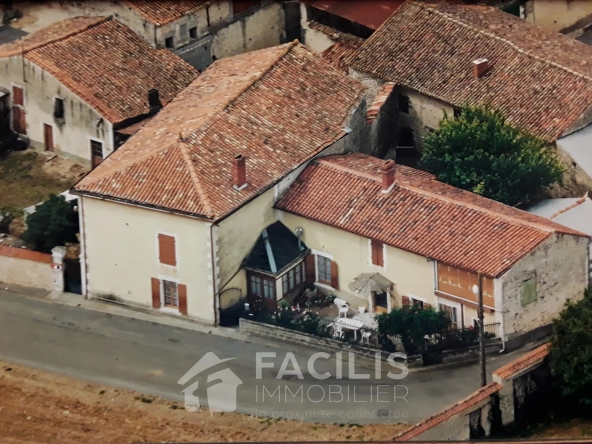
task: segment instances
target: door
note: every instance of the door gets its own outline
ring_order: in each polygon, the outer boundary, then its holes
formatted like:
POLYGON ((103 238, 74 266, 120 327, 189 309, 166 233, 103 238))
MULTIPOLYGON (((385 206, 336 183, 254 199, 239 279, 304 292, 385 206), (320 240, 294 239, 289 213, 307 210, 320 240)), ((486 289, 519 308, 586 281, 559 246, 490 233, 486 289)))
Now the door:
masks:
POLYGON ((103 146, 102 142, 93 140, 90 141, 91 151, 91 161, 92 169, 96 168, 103 160, 103 146))
POLYGON ((48 124, 44 124, 44 141, 45 151, 48 151, 53 152, 54 150, 53 131, 53 127, 52 126, 48 124))
POLYGON ((12 110, 13 118, 13 128, 15 132, 19 134, 26 135, 26 121, 24 105, 24 91, 21 87, 13 86, 13 95, 12 100, 13 106, 12 110))
POLYGON ((264 297, 266 305, 269 310, 274 311, 277 309, 277 299, 275 285, 275 279, 261 274, 249 273, 249 290, 252 295, 260 295, 264 297))
POLYGON ((240 318, 244 311, 245 298, 243 296, 240 288, 230 288, 220 293, 219 297, 220 317, 220 325, 226 327, 230 327, 238 324, 240 318))

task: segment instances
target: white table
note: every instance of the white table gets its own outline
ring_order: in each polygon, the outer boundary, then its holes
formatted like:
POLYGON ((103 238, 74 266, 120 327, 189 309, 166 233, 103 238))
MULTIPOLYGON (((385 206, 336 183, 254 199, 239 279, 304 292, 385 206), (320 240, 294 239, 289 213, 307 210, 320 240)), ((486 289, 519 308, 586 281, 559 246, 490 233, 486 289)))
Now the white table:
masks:
POLYGON ((361 329, 363 326, 363 322, 359 320, 355 319, 343 318, 337 318, 334 322, 335 325, 341 325, 344 329, 349 330, 353 330, 354 332, 355 340, 357 340, 357 331, 361 329))

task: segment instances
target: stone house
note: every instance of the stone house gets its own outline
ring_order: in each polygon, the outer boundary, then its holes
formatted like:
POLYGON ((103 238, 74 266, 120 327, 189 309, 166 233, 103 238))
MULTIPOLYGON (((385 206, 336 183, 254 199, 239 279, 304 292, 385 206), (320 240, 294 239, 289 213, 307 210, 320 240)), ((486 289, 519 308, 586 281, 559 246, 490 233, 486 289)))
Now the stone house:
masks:
POLYGON ((353 308, 363 307, 372 312, 388 312, 394 307, 417 304, 443 310, 456 327, 469 327, 476 324, 478 299, 473 290, 481 278, 486 324, 497 324, 510 349, 525 340, 547 331, 552 319, 560 312, 566 300, 581 298, 588 283, 587 271, 589 236, 545 219, 439 182, 428 173, 359 153, 319 158, 310 163, 276 204, 281 222, 293 231, 298 227, 302 242, 312 253, 305 259, 310 265, 316 286, 349 302, 353 308), (357 280, 372 279, 380 290, 357 292, 357 280))
POLYGON ((551 31, 555 31, 565 33, 569 33, 582 28, 592 23, 592 3, 586 0, 527 0, 521 2, 521 16, 526 20, 551 31))
POLYGON ((73 160, 90 169, 96 166, 109 155, 147 119, 153 115, 199 74, 194 68, 170 52, 155 49, 121 23, 106 17, 77 17, 58 22, 16 41, 0 46, 0 88, 3 94, 4 109, 9 109, 12 130, 28 138, 31 146, 38 150, 51 151, 73 160))
MULTIPOLYGON (((390 148, 379 145, 373 148, 376 155, 393 157, 395 149, 400 159, 418 157, 424 136, 438 127, 445 114, 452 116, 464 105, 488 104, 502 111, 509 122, 527 130, 553 145, 561 147, 565 138, 591 124, 592 117, 592 47, 566 36, 547 30, 493 7, 446 2, 433 3, 409 1, 395 11, 375 33, 363 43, 348 61, 351 75, 365 83, 368 88, 369 110, 374 109, 376 120, 386 119, 391 122, 396 136, 390 148)), ((584 188, 592 187, 591 171, 586 172, 576 159, 571 159, 565 150, 560 150, 570 168, 574 160, 580 166, 571 172, 577 185, 584 188)))
MULTIPOLYGON (((276 233, 285 233, 281 226, 265 230, 277 221, 273 204, 306 165, 317 156, 356 149, 365 126, 365 105, 362 85, 311 54, 303 45, 292 43, 222 59, 215 62, 104 162, 76 185, 71 192, 79 197, 83 293, 89 297, 113 298, 131 304, 189 316, 211 325, 219 323, 219 295, 227 289, 238 289, 246 295, 248 281, 262 294, 275 299, 275 290, 284 278, 262 279, 263 272, 251 273, 242 265, 257 245, 262 234, 274 240, 276 233)), ((275 271, 294 276, 298 260, 275 261, 275 271)), ((301 250, 287 245, 291 255, 299 255, 301 250)), ((252 262, 250 270, 264 265, 252 262)))
POLYGON ((38 15, 56 15, 56 7, 64 16, 112 16, 123 23, 154 47, 168 49, 201 71, 211 64, 216 59, 277 45, 286 41, 284 12, 282 2, 271 0, 185 0, 181 1, 167 0, 159 1, 141 0, 102 1, 91 0, 82 2, 74 1, 49 2, 40 6, 38 2, 24 3, 15 3, 14 7, 19 9, 25 16, 31 11, 38 15))

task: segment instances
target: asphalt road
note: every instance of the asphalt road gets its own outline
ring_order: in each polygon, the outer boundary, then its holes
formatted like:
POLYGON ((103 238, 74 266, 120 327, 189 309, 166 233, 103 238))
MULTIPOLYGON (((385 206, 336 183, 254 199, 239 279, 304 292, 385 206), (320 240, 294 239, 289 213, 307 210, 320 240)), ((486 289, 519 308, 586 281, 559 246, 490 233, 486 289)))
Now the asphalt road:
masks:
MULTIPOLYGON (((435 369, 409 373, 404 379, 392 380, 383 375, 376 380, 374 372, 354 364, 355 374, 369 374, 369 379, 352 379, 349 374, 348 356, 343 357, 342 378, 338 377, 337 364, 334 357, 317 359, 312 372, 331 374, 325 379, 315 378, 307 366, 313 351, 287 345, 283 347, 237 340, 69 306, 0 290, 0 360, 50 371, 85 380, 134 390, 183 402, 182 390, 191 385, 202 405, 206 404, 206 391, 210 398, 210 405, 227 409, 233 405, 236 386, 236 411, 253 415, 292 418, 306 421, 363 423, 376 422, 416 422, 467 396, 479 387, 479 370, 477 366, 435 369), (231 360, 216 365, 180 385, 178 381, 208 352, 213 352, 217 358, 231 360), (270 353, 261 360, 268 365, 257 378, 257 353, 270 353), (285 357, 290 351, 303 374, 301 380, 291 356, 285 357), (277 377, 286 359, 285 374, 277 377)), ((488 372, 518 357, 516 353, 497 356, 488 361, 488 372)))

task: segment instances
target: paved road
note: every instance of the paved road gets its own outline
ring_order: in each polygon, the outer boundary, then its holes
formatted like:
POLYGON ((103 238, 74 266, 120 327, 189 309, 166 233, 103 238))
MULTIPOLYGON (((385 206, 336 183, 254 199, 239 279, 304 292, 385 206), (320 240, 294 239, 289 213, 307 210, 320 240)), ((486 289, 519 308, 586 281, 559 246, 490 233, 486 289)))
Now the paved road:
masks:
MULTIPOLYGON (((319 359, 312 370, 319 373, 330 372, 331 376, 322 380, 314 378, 306 367, 312 351, 291 346, 280 347, 249 342, 63 305, 43 299, 28 297, 0 289, 0 360, 31 366, 94 382, 126 388, 179 401, 183 400, 182 389, 197 381, 199 386, 196 394, 204 403, 206 386, 215 390, 229 385, 216 385, 214 381, 197 376, 182 386, 176 382, 207 352, 214 352, 219 359, 235 358, 212 368, 213 372, 230 368, 243 383, 238 385, 237 411, 254 415, 281 416, 323 422, 416 422, 459 400, 479 387, 479 374, 476 366, 423 371, 410 374, 402 380, 374 379, 348 380, 348 364, 346 359, 342 367, 345 379, 336 378, 336 360, 319 359), (304 379, 294 374, 276 378, 288 351, 293 352, 304 379), (276 358, 264 358, 273 368, 263 368, 261 380, 256 377, 256 353, 276 353, 276 358)), ((489 361, 489 372, 515 358, 517 354, 497 356, 489 361)), ((233 404, 233 395, 222 391, 217 393, 216 401, 225 406, 233 404)), ((356 373, 374 373, 356 365, 356 373)), ((222 371, 217 376, 224 379, 229 374, 222 371)), ((291 362, 285 369, 295 369, 291 362)))

